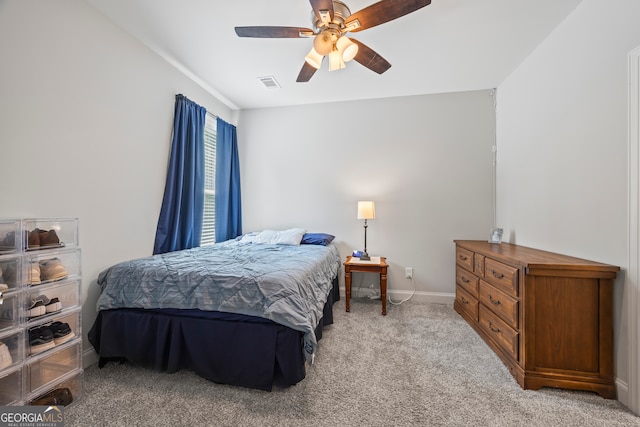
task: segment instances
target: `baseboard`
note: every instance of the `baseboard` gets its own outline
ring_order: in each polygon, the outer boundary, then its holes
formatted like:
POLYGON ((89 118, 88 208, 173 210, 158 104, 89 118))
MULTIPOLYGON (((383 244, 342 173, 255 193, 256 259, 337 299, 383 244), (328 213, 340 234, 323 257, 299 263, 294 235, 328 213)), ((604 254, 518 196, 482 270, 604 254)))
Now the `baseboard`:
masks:
POLYGON ((98 355, 93 348, 89 348, 91 349, 85 349, 82 356, 83 368, 84 369, 94 364, 98 363, 99 359, 98 355))
POLYGON ((630 407, 630 401, 628 384, 624 381, 623 381, 616 377, 615 381, 617 396, 617 400, 622 404, 628 408, 630 407))
POLYGON ((410 301, 422 303, 430 303, 450 305, 452 306, 455 299, 455 294, 450 293, 428 292, 416 292, 401 290, 387 290, 388 297, 393 301, 402 301, 410 297, 410 301))
MULTIPOLYGON (((422 303, 430 303, 450 305, 452 306, 455 299, 455 294, 453 293, 426 292, 420 291, 398 290, 388 289, 387 294, 388 298, 391 298, 394 302, 403 301, 408 298, 412 301, 422 303)), ((345 297, 346 293, 344 287, 340 288, 341 296, 345 297)), ((363 288, 363 293, 366 292, 363 288)))

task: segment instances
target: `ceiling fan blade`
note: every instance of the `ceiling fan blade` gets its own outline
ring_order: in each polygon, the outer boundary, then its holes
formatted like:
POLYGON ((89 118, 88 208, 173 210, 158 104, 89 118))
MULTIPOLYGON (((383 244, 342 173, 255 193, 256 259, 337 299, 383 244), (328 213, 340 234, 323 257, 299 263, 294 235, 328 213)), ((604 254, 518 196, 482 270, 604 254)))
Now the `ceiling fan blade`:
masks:
POLYGON ((246 26, 242 27, 235 27, 236 34, 240 37, 269 38, 295 38, 308 37, 313 35, 313 30, 308 28, 294 27, 266 26, 246 26))
POLYGON ((352 32, 360 31, 385 23, 403 16, 431 4, 431 0, 382 0, 350 15, 345 21, 345 26, 349 27, 355 20, 359 21, 360 26, 349 30, 352 32))
POLYGON ((358 45, 358 51, 354 59, 362 65, 379 74, 381 74, 388 70, 392 66, 389 62, 372 49, 360 42, 350 37, 350 40, 358 45))
POLYGON ((333 1, 331 0, 309 0, 315 15, 318 19, 322 20, 322 17, 320 11, 329 11, 329 21, 333 20, 334 16, 333 1))
POLYGON ((305 61, 303 66, 297 78, 296 82, 308 82, 317 70, 317 69, 309 64, 305 61))

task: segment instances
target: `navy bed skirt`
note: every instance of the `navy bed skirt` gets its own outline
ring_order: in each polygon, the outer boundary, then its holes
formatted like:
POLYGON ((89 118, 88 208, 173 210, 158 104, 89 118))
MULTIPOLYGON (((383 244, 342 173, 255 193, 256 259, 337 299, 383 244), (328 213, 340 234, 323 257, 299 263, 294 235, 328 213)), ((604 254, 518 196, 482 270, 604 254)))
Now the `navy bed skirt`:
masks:
MULTIPOLYGON (((285 387, 299 383, 305 376, 305 365, 302 349, 303 333, 263 318, 230 313, 172 309, 116 309, 100 311, 88 334, 88 339, 100 357, 100 367, 112 360, 124 361, 159 371, 172 373, 182 369, 189 369, 201 376, 214 382, 270 391, 274 385, 285 387)), ((340 299, 337 276, 324 309, 323 316, 316 328, 316 339, 321 340, 323 326, 333 323, 333 303, 340 299)))

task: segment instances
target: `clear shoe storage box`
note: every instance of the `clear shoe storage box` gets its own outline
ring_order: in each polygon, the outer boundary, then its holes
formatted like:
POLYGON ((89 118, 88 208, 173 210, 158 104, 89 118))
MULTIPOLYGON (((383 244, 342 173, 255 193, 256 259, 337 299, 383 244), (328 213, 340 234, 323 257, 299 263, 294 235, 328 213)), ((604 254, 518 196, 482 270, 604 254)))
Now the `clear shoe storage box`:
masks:
POLYGON ((0 292, 3 294, 21 289, 24 282, 22 262, 22 257, 18 255, 0 255, 0 292))
POLYGON ((22 304, 22 293, 2 293, 0 296, 0 333, 8 329, 16 328, 20 326, 22 320, 20 308, 22 304))
POLYGON ((69 249, 61 249, 53 251, 40 251, 28 252, 23 258, 23 271, 26 276, 24 281, 27 286, 34 286, 64 280, 78 279, 80 276, 80 248, 71 248, 69 249))
POLYGON ((44 387, 48 387, 53 382, 59 378, 68 374, 77 369, 81 362, 81 352, 80 343, 77 339, 73 341, 62 345, 58 349, 50 351, 26 363, 26 385, 28 393, 32 393, 44 387))
MULTIPOLYGON (((43 319, 36 319, 27 323, 27 328, 25 331, 26 352, 24 357, 33 357, 38 356, 42 353, 54 350, 69 341, 80 339, 81 335, 80 307, 51 317, 43 319), (52 345, 50 340, 34 340, 38 338, 36 334, 37 330, 47 328, 52 329, 53 339, 52 345), (55 324, 68 325, 70 332, 63 336, 57 337, 52 328, 55 324)), ((38 334, 43 336, 43 333, 38 334)))
POLYGON ((14 367, 23 363, 25 357, 23 344, 24 340, 24 329, 19 329, 17 330, 10 330, 0 334, 0 372, 3 372, 14 367))
POLYGON ((20 405, 22 404, 23 386, 23 370, 22 367, 4 371, 0 371, 0 406, 20 405))
POLYGON ((13 328, 0 333, 0 406, 17 405, 22 404, 23 388, 23 370, 22 366, 24 361, 24 330, 13 328))
POLYGON ((27 251, 57 249, 64 247, 78 247, 78 218, 49 218, 47 219, 26 219, 22 221, 22 227, 26 239, 25 250, 27 251))
POLYGON ((76 369, 57 379, 46 386, 36 390, 28 394, 27 399, 28 404, 33 405, 47 405, 68 406, 77 402, 83 395, 83 369, 76 369))
POLYGON ((64 281, 51 283, 46 285, 32 286, 25 292, 24 305, 24 316, 28 322, 43 319, 66 311, 80 305, 80 297, 79 293, 80 287, 80 280, 69 281, 65 280, 64 281))
POLYGON ((19 219, 0 219, 0 255, 20 252, 22 245, 21 222, 19 219))

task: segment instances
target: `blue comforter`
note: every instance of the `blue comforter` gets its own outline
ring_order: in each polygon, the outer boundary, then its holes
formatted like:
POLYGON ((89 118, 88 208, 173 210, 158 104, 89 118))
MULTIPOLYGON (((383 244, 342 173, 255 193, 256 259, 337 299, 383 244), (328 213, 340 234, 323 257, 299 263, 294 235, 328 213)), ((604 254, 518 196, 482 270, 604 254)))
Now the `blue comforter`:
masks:
POLYGON ((97 303, 97 311, 121 308, 172 308, 230 312, 266 318, 296 330, 304 332, 304 355, 307 362, 312 363, 317 343, 314 330, 322 316, 323 309, 340 265, 340 256, 335 245, 282 245, 243 243, 238 241, 228 241, 210 246, 168 253, 120 263, 101 272, 97 282, 102 290, 97 303))

